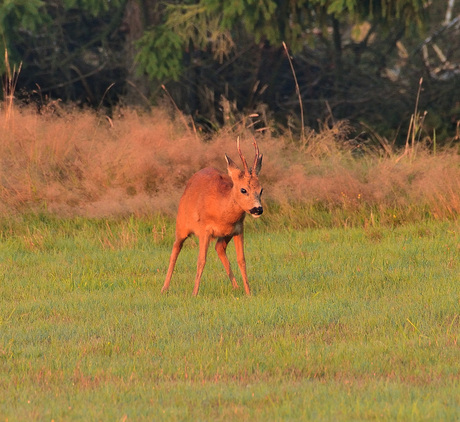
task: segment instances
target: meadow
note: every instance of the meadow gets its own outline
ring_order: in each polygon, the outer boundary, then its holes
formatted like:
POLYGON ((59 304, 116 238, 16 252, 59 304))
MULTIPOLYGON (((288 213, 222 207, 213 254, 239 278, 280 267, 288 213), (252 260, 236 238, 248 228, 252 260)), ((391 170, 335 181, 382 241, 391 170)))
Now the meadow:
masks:
MULTIPOLYGON (((191 298, 198 245, 190 239, 179 258, 169 294, 160 294, 173 238, 173 223, 163 217, 117 219, 61 219, 37 216, 2 220, 0 251, 0 416, 1 420, 299 420, 346 421, 350 420, 457 421, 460 409, 459 337, 460 333, 459 232, 457 222, 426 222, 391 228, 268 229, 258 221, 248 221, 246 245, 249 278, 254 295, 246 297, 242 288, 234 291, 214 251, 210 252, 198 298, 191 298)), ((235 264, 234 250, 229 247, 230 259, 235 264)))
MULTIPOLYGON (((345 122, 334 122, 300 140, 290 133, 255 132, 249 116, 213 135, 199 133, 184 117, 159 108, 148 112, 120 109, 110 116, 85 110, 66 109, 54 103, 40 113, 26 108, 0 111, 0 421, 84 420, 165 421, 299 420, 346 421, 355 420, 456 421, 460 412, 460 302, 459 263, 460 163, 457 138, 442 149, 419 134, 409 148, 401 151, 384 138, 361 140, 345 122), (168 294, 160 294, 174 237, 174 214, 186 181, 196 170, 209 165, 225 170, 224 152, 236 158, 235 139, 241 135, 243 151, 250 157, 252 136, 256 136, 265 160, 260 177, 264 190, 264 215, 259 220, 246 219, 245 249, 252 296, 246 297, 243 289, 233 290, 214 250, 210 248, 198 298, 191 297, 198 249, 196 239, 189 239, 179 257, 168 294)), ((228 253, 241 287, 241 281, 232 244, 228 253)))

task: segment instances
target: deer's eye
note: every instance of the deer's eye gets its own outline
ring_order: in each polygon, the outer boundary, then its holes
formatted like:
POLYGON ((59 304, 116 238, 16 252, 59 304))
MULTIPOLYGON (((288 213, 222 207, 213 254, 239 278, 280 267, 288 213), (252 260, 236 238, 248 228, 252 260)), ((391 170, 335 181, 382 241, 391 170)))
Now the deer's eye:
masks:
POLYGON ((260 192, 259 196, 261 196, 263 192, 263 187, 260 192))
POLYGON ((241 188, 241 192, 242 194, 246 194, 247 192, 247 190, 243 188, 241 188))

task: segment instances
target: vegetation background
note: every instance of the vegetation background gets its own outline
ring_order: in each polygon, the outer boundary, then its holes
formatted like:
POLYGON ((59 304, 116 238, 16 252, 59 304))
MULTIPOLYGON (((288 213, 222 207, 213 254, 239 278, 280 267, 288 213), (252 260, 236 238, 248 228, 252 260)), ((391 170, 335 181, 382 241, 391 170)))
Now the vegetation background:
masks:
POLYGON ((0 106, 0 420, 240 420, 348 420, 457 421, 460 412, 459 339, 460 186, 459 123, 459 5, 454 1, 395 0, 354 2, 341 0, 192 2, 118 0, 0 1, 0 28, 6 48, 3 63, 3 102, 0 106), (251 139, 255 136, 265 157, 260 179, 264 187, 264 217, 246 222, 246 249, 252 298, 232 288, 215 254, 210 253, 199 298, 190 298, 197 253, 197 241, 190 240, 180 256, 169 294, 160 295, 174 234, 174 215, 186 181, 198 169, 211 165, 225 171, 223 153, 236 157, 236 136, 242 137, 245 154, 252 155, 251 139))
POLYGON ((256 111, 261 117, 255 128, 269 127, 274 132, 291 131, 300 135, 305 126, 317 129, 326 121, 346 119, 351 122, 356 135, 365 140, 383 137, 404 146, 420 76, 424 78, 423 92, 419 100, 421 113, 427 111, 423 124, 432 141, 449 144, 458 133, 460 87, 459 2, 454 0, 379 0, 349 1, 339 0, 255 0, 217 2, 213 0, 162 1, 154 0, 5 0, 0 3, 0 33, 11 64, 23 65, 19 76, 17 97, 36 106, 40 110, 54 101, 72 102, 112 113, 116 105, 134 105, 148 108, 153 104, 172 104, 191 117, 197 130, 213 131, 224 124, 235 124, 237 112, 249 115, 256 111), (286 43, 293 60, 299 91, 282 41, 286 43))
MULTIPOLYGON (((249 129, 251 118, 243 117, 238 124, 224 128, 206 141, 189 127, 183 115, 171 116, 167 110, 157 108, 145 113, 130 109, 120 109, 113 118, 87 110, 74 109, 37 113, 33 110, 18 110, 14 108, 1 119, 0 168, 1 185, 0 198, 0 212, 6 216, 30 212, 69 216, 108 217, 144 216, 159 213, 173 217, 186 182, 193 173, 206 166, 213 166, 225 172, 224 152, 237 159, 236 136, 242 136, 243 150, 248 157, 253 153, 251 139, 254 133, 249 129)), ((263 198, 267 206, 267 221, 297 227, 370 226, 383 224, 392 226, 407 222, 427 219, 456 219, 460 211, 459 155, 455 146, 428 150, 420 140, 408 145, 407 150, 372 144, 363 144, 350 137, 350 126, 343 121, 330 126, 324 126, 319 132, 308 130, 304 143, 288 135, 272 136, 269 132, 255 134, 265 157, 261 180, 265 188, 263 198)))

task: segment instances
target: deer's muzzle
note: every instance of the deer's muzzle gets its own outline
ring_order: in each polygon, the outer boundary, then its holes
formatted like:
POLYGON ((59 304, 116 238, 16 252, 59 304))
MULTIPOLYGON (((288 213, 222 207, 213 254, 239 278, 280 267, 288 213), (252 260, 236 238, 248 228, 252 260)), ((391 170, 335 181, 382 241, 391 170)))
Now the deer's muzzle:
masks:
POLYGON ((263 207, 261 206, 259 207, 255 207, 249 210, 250 214, 254 216, 260 216, 263 212, 263 207))

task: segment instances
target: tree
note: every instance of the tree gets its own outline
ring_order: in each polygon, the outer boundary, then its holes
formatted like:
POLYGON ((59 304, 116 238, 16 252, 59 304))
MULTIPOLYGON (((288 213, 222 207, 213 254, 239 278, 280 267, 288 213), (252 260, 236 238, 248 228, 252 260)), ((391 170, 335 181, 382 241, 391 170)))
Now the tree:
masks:
MULTIPOLYGON (((260 111, 285 126, 299 129, 299 103, 292 72, 281 42, 286 42, 293 57, 307 124, 311 126, 330 118, 345 118, 358 122, 362 120, 393 137, 411 111, 419 78, 424 74, 427 82, 421 101, 443 104, 436 110, 440 122, 448 120, 456 124, 455 98, 460 96, 456 83, 442 81, 433 70, 433 52, 427 59, 424 51, 435 46, 430 39, 421 46, 426 29, 435 35, 438 51, 443 51, 447 62, 438 54, 446 72, 457 81, 456 66, 459 47, 458 25, 438 30, 445 18, 447 3, 453 16, 460 12, 457 4, 419 0, 233 0, 224 2, 213 0, 4 0, 0 5, 0 32, 12 59, 24 64, 18 85, 24 88, 24 97, 40 102, 46 96, 94 106, 120 104, 148 104, 158 99, 164 85, 178 106, 199 121, 211 126, 231 119, 231 113, 260 111), (443 37, 448 35, 450 40, 443 45, 443 37), (448 69, 446 62, 452 64, 454 71, 448 69)), ((446 134, 456 130, 451 125, 446 134)))
POLYGON ((210 51, 220 62, 231 54, 242 37, 246 42, 249 35, 256 44, 264 41, 279 47, 284 40, 295 53, 301 51, 306 43, 313 44, 319 40, 323 42, 330 41, 328 33, 331 25, 334 31, 332 39, 337 56, 341 54, 340 23, 350 25, 367 20, 371 21, 373 26, 381 25, 385 26, 396 25, 404 29, 422 26, 425 16, 425 9, 428 4, 427 0, 371 0, 359 2, 351 0, 300 0, 296 1, 282 0, 243 0, 223 2, 212 0, 201 0, 197 2, 167 2, 162 23, 156 25, 144 34, 139 44, 141 48, 140 54, 141 66, 151 77, 160 79, 170 74, 176 80, 180 74, 180 60, 165 64, 162 58, 180 56, 186 48, 190 47, 196 50, 210 51), (163 48, 156 49, 156 43, 163 48))
POLYGON ((40 96, 46 96, 96 105, 100 102, 111 83, 123 79, 125 70, 119 45, 123 45, 123 36, 120 30, 126 0, 32 0, 28 1, 18 0, 7 0, 0 5, 0 30, 11 61, 24 63, 18 86, 22 86, 26 96, 34 92, 40 96))
MULTIPOLYGON (((368 64, 363 58, 371 56, 375 69, 370 71, 375 75, 386 67, 390 56, 395 54, 397 42, 407 33, 422 28, 426 17, 427 0, 371 0, 358 2, 349 0, 257 0, 244 0, 224 2, 212 0, 169 2, 164 11, 161 23, 145 32, 139 43, 139 68, 147 73, 153 82, 169 80, 168 86, 181 108, 191 107, 190 112, 196 111, 210 117, 208 110, 218 109, 220 100, 224 95, 241 109, 252 109, 259 103, 267 103, 276 114, 289 114, 297 102, 292 76, 281 44, 284 40, 296 57, 296 68, 301 84, 303 100, 309 104, 308 124, 313 125, 329 111, 324 102, 329 102, 335 115, 340 118, 349 116, 362 109, 362 105, 354 105, 349 96, 355 96, 352 84, 363 87, 359 80, 353 80, 353 73, 359 73, 358 66, 363 65, 365 74, 369 73, 368 64), (351 34, 363 21, 369 24, 367 35, 354 43, 351 34), (318 114, 318 100, 323 103, 318 114)), ((368 80, 370 86, 376 82, 368 80)))

